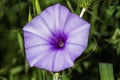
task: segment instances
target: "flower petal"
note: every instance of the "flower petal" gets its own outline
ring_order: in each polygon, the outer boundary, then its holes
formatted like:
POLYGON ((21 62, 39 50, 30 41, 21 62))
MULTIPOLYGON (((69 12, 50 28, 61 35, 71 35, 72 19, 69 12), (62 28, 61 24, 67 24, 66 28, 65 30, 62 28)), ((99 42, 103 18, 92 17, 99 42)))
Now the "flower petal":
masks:
POLYGON ((63 5, 60 9, 59 14, 59 25, 60 29, 58 30, 61 30, 62 33, 65 26, 65 24, 67 20, 67 18, 69 18, 70 11, 65 7, 63 5))
POLYGON ((69 57, 67 49, 65 49, 57 51, 54 61, 53 66, 54 64, 53 68, 53 71, 56 72, 58 72, 65 69, 73 66, 73 63, 70 57, 69 57))
POLYGON ((43 58, 45 58, 45 56, 47 56, 49 54, 50 48, 52 46, 48 45, 40 45, 42 46, 37 46, 29 48, 26 49, 26 56, 28 61, 31 67, 32 66, 33 66, 37 63, 43 58))
POLYGON ((52 6, 47 8, 46 10, 42 12, 40 16, 41 16, 43 20, 47 25, 49 29, 50 29, 52 33, 55 32, 53 33, 58 33, 61 29, 62 31, 66 20, 66 18, 67 18, 69 13, 70 13, 68 9, 65 7, 59 4, 52 6))
POLYGON ((26 50, 27 48, 37 46, 44 45, 46 45, 44 44, 49 45, 49 41, 48 41, 41 37, 37 35, 30 32, 24 31, 24 38, 25 46, 26 50))
POLYGON ((85 47, 78 44, 69 43, 67 44, 66 45, 66 49, 67 53, 65 54, 68 54, 72 61, 73 63, 77 57, 78 58, 81 54, 82 54, 85 49, 85 47))
POLYGON ((67 19, 65 24, 64 31, 66 33, 73 33, 71 32, 78 29, 82 29, 83 26, 84 28, 84 25, 88 24, 90 23, 88 23, 84 20, 78 16, 74 14, 70 13, 68 18, 67 19))
POLYGON ((44 53, 47 54, 44 58, 40 59, 35 65, 36 67, 44 69, 51 71, 53 71, 53 64, 56 52, 57 51, 50 50, 48 50, 44 53))
POLYGON ((74 43, 79 44, 85 47, 86 47, 88 43, 88 39, 90 26, 87 22, 86 24, 85 24, 81 26, 79 26, 79 28, 70 32, 71 33, 68 33, 69 36, 66 42, 69 43, 74 43))
POLYGON ((38 16, 36 17, 23 28, 24 31, 30 32, 39 36, 47 40, 49 40, 49 36, 53 36, 53 35, 49 29, 46 25, 47 25, 42 19, 40 16, 38 16))

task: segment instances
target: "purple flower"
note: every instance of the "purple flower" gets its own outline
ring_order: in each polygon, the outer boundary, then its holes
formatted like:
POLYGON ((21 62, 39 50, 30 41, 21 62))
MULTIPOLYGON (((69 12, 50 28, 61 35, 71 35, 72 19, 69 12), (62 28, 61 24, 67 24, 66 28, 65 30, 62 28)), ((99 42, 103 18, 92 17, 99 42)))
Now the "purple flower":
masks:
POLYGON ((30 65, 31 66, 35 66, 39 68, 45 69, 50 71, 57 72, 73 66, 74 64, 75 59, 79 57, 85 49, 87 45, 88 41, 89 32, 90 26, 90 24, 79 17, 79 16, 72 13, 65 7, 59 4, 58 4, 51 6, 44 10, 41 14, 36 17, 23 28, 24 32, 24 39, 26 55, 28 61, 30 65))

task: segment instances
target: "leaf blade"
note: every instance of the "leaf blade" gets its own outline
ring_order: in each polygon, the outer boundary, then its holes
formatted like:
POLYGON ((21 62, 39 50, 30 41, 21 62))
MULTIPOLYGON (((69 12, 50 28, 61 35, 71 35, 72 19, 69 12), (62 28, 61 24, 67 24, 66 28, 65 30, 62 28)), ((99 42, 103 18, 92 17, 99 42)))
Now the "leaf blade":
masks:
POLYGON ((101 80, 114 80, 113 69, 113 65, 108 63, 99 63, 100 76, 101 80))

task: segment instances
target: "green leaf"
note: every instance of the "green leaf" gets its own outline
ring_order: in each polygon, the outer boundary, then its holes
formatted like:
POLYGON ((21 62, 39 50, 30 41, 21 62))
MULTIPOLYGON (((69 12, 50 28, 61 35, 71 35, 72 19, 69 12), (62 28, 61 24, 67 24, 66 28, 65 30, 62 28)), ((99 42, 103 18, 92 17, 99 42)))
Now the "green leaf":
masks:
POLYGON ((24 70, 24 67, 22 65, 18 65, 20 66, 17 66, 13 68, 10 70, 10 74, 13 75, 18 73, 24 70))
POLYGON ((28 22, 30 22, 32 19, 31 8, 29 8, 28 18, 28 22))
POLYGON ((41 10, 40 5, 38 0, 35 0, 35 8, 38 16, 40 14, 41 10))
POLYGON ((108 63, 99 63, 100 76, 101 80, 114 80, 113 69, 113 65, 108 63))
POLYGON ((66 0, 66 2, 69 8, 72 12, 73 14, 74 12, 74 11, 69 0, 66 0))
POLYGON ((23 44, 23 40, 22 36, 18 30, 17 34, 18 40, 20 51, 21 52, 23 53, 24 56, 24 49, 23 44))
POLYGON ((38 76, 38 80, 43 80, 43 74, 41 69, 38 69, 37 72, 38 76))

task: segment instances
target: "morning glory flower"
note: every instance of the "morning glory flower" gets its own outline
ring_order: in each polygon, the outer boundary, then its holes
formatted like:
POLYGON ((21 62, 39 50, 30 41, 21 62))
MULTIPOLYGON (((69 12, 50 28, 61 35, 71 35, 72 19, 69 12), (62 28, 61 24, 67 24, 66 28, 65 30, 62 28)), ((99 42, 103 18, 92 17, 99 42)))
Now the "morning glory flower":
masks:
POLYGON ((51 6, 44 10, 41 14, 36 17, 30 22, 25 25, 23 29, 24 33, 24 39, 26 56, 27 60, 31 67, 33 66, 55 72, 61 71, 67 68, 73 67, 75 59, 79 57, 87 47, 88 39, 89 34, 90 24, 81 18, 77 15, 72 13, 65 7, 59 4, 57 4, 52 6, 51 6))

